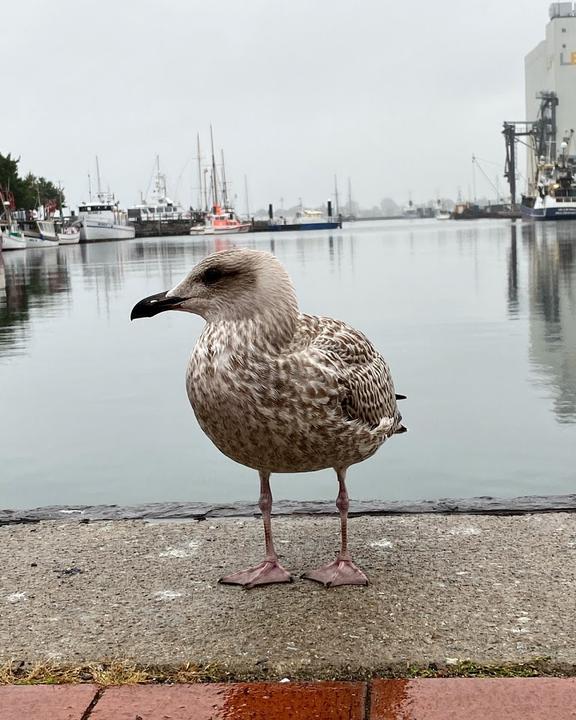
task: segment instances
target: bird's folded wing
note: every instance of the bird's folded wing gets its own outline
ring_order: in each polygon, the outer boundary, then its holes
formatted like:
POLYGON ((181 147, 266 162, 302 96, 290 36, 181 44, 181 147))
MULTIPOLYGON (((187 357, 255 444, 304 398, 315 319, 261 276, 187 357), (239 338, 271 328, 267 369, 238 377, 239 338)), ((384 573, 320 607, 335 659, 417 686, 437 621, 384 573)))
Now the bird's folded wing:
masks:
POLYGON ((320 318, 317 331, 311 339, 310 348, 314 353, 317 362, 324 365, 335 380, 338 388, 338 401, 345 416, 352 420, 358 421, 373 429, 380 429, 387 434, 400 424, 401 417, 398 411, 393 383, 389 369, 386 363, 367 338, 360 332, 342 322, 330 319, 320 318))

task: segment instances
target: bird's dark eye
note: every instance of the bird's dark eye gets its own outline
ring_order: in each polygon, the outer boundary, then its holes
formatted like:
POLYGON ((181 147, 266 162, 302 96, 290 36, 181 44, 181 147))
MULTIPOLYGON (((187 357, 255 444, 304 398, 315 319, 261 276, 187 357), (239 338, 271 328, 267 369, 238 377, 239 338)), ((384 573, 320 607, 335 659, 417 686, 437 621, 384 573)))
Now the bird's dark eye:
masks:
POLYGON ((202 276, 202 282, 207 285, 211 285, 221 279, 224 275, 223 271, 216 267, 208 267, 204 272, 202 276))

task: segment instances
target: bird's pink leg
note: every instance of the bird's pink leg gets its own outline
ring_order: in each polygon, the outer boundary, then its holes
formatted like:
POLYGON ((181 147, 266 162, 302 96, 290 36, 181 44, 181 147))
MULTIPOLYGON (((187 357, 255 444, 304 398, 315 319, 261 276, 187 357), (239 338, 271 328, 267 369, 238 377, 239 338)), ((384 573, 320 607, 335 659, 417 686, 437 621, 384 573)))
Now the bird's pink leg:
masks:
POLYGON ((278 562, 278 557, 273 544, 271 528, 271 510, 273 501, 269 481, 270 473, 260 472, 260 492, 259 507, 262 513, 264 528, 266 556, 260 564, 224 577, 220 579, 219 583, 240 585, 247 588, 251 588, 255 586, 276 583, 292 582, 293 578, 278 562))
POLYGON ((303 577, 323 584, 327 587, 332 587, 340 585, 368 585, 368 577, 355 565, 348 550, 347 520, 348 518, 349 500, 345 483, 346 469, 336 469, 339 485, 339 492, 336 503, 340 514, 341 526, 341 549, 334 561, 317 569, 305 573, 303 577))

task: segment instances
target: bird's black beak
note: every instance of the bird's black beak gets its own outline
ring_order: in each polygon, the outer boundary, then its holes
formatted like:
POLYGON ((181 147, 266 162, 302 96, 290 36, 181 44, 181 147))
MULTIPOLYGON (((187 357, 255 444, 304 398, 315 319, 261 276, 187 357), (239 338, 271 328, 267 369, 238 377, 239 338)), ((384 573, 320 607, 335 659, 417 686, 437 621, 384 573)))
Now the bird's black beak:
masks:
POLYGON ((130 319, 132 320, 140 318, 151 317, 165 311, 177 309, 183 303, 185 299, 180 297, 167 297, 166 292, 162 292, 147 297, 138 302, 133 308, 131 312, 130 319))

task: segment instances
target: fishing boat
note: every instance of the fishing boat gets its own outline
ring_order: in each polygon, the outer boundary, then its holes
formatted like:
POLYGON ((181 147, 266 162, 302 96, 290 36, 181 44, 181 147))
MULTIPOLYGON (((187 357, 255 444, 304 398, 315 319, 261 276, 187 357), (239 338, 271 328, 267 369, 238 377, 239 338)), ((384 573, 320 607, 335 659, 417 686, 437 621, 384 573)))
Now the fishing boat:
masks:
POLYGON ((118 240, 131 239, 135 237, 135 228, 128 221, 127 213, 119 208, 119 204, 112 193, 102 191, 98 158, 96 158, 97 182, 96 201, 91 200, 91 187, 89 191, 90 199, 88 203, 83 203, 79 206, 78 211, 80 234, 80 241, 89 242, 107 240, 118 240))
POLYGON ((23 232, 15 227, 6 226, 1 228, 1 247, 2 251, 27 249, 26 240, 23 232))
POLYGON ((57 231, 57 235, 58 241, 60 245, 65 245, 76 244, 80 242, 80 229, 72 225, 68 225, 63 227, 57 231))
POLYGON ((204 224, 192 226, 190 230, 190 235, 216 235, 242 233, 250 231, 251 223, 247 222, 241 222, 232 209, 224 209, 217 205, 213 208, 213 212, 206 215, 204 224))
POLYGON ((59 242, 56 236, 54 239, 46 238, 39 234, 32 234, 24 231, 24 235, 27 249, 32 249, 36 248, 45 249, 58 247, 59 242))
MULTIPOLYGON (((547 95, 543 92, 540 110, 540 118, 531 131, 532 136, 531 151, 529 155, 528 190, 523 196, 520 208, 523 217, 536 220, 576 220, 576 164, 574 153, 569 151, 574 138, 574 129, 565 135, 557 151, 555 116, 550 106, 554 107, 553 100, 558 103, 554 94, 547 95)), ((507 142, 511 124, 506 124, 507 142)), ((507 167, 514 165, 513 158, 507 161, 507 167)), ((507 157, 511 154, 507 144, 507 157)))
POLYGON ((53 241, 57 241, 57 236, 55 224, 54 220, 38 220, 36 224, 41 238, 53 241))
POLYGON ((436 202, 436 206, 434 214, 435 220, 443 221, 451 219, 451 214, 449 210, 445 207, 442 201, 438 198, 436 202))
POLYGON ((103 240, 116 240, 131 239, 135 237, 135 228, 128 223, 126 212, 119 209, 118 204, 109 193, 99 193, 96 202, 91 202, 80 205, 78 209, 78 215, 80 223, 80 239, 84 242, 89 242, 103 240))
POLYGON ((214 152, 214 143, 212 126, 210 126, 211 158, 210 178, 211 210, 208 212, 208 189, 206 185, 206 175, 208 171, 202 172, 199 138, 197 139, 198 147, 198 163, 200 203, 204 194, 204 210, 199 215, 202 219, 193 223, 189 231, 190 235, 221 235, 248 232, 252 226, 250 222, 242 222, 236 214, 229 199, 223 150, 221 151, 222 161, 220 178, 217 169, 214 152))
POLYGON ((179 204, 168 196, 167 183, 167 177, 160 169, 160 160, 157 154, 155 162, 155 176, 153 189, 149 197, 143 195, 141 199, 141 203, 128 209, 128 217, 133 222, 149 223, 168 222, 184 220, 189 220, 191 215, 190 211, 185 209, 179 204))
POLYGON ((0 188, 0 248, 2 251, 7 250, 17 250, 26 248, 26 241, 24 234, 13 220, 11 212, 15 207, 14 195, 9 191, 0 188))
POLYGON ((527 195, 522 196, 521 211, 523 216, 529 218, 537 220, 576 220, 576 182, 574 173, 575 168, 568 160, 568 144, 565 140, 561 145, 561 153, 555 162, 550 162, 541 157, 536 167, 535 187, 536 192, 533 196, 527 195))

